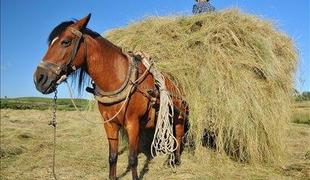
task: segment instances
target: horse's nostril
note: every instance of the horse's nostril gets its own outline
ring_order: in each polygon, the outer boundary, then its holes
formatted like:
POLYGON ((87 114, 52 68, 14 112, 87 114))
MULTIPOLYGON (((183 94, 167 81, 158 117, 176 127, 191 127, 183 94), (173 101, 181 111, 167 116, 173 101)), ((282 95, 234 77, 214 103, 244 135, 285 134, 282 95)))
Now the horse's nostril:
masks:
POLYGON ((48 81, 48 77, 44 74, 41 74, 40 77, 40 82, 38 82, 42 85, 43 85, 48 81))
POLYGON ((43 73, 42 75, 41 73, 40 76, 38 80, 37 81, 39 84, 41 82, 44 77, 43 73))
POLYGON ((45 78, 43 82, 42 83, 43 86, 48 80, 47 76, 44 76, 45 78))
POLYGON ((40 85, 44 85, 48 80, 48 78, 45 72, 43 71, 41 71, 39 70, 36 75, 35 78, 35 83, 39 84, 40 85))

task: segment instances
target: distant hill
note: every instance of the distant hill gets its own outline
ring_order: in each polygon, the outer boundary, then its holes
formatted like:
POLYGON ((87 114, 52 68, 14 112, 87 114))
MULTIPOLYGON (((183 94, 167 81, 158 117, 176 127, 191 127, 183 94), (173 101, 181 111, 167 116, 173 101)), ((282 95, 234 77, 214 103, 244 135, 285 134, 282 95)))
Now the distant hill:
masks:
MULTIPOLYGON (((19 98, 1 98, 0 101, 0 105, 1 109, 30 109, 43 110, 47 110, 51 108, 52 103, 53 99, 52 98, 32 97, 21 97, 19 98)), ((74 111, 75 109, 69 98, 59 98, 57 101, 57 110, 74 111)), ((84 110, 89 108, 93 109, 94 101, 90 101, 86 99, 75 99, 74 101, 79 109, 84 110)))

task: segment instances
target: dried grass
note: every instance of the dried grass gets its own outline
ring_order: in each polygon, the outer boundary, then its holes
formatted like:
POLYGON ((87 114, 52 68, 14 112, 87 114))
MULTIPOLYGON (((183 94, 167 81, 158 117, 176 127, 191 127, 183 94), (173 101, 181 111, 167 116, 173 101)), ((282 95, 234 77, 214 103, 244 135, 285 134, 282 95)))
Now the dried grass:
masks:
POLYGON ((237 10, 225 10, 223 11, 193 16, 171 17, 151 17, 123 28, 112 30, 106 34, 107 39, 127 50, 136 51, 143 51, 151 55, 162 71, 171 74, 183 88, 190 106, 190 119, 192 126, 191 132, 194 136, 197 145, 201 143, 201 138, 205 129, 215 134, 216 151, 221 154, 227 154, 232 158, 238 161, 244 161, 252 163, 259 162, 280 162, 284 146, 282 139, 291 112, 290 105, 293 82, 293 76, 296 64, 297 55, 292 40, 283 33, 274 28, 272 23, 251 15, 242 13, 237 10))

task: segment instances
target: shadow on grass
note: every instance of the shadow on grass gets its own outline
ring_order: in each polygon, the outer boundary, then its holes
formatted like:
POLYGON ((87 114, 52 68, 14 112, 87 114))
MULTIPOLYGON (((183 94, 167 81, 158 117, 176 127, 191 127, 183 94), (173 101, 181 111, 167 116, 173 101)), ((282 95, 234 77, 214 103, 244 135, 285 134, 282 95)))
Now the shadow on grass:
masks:
MULTIPOLYGON (((152 159, 148 157, 144 162, 143 167, 139 174, 139 179, 143 179, 145 175, 149 170, 149 164, 151 160, 152 159)), ((121 175, 117 177, 118 179, 122 178, 128 174, 129 172, 130 174, 130 168, 128 165, 126 169, 122 174, 119 174, 121 175)))
POLYGON ((139 179, 143 179, 144 175, 149 171, 149 164, 151 160, 152 159, 148 157, 144 162, 143 168, 142 169, 139 174, 139 179))
MULTIPOLYGON (((151 150, 150 152, 151 147, 151 143, 153 138, 154 130, 155 129, 144 129, 140 131, 139 148, 139 154, 143 154, 146 156, 146 160, 143 163, 143 167, 139 173, 139 179, 143 179, 145 175, 149 170, 149 164, 152 158, 151 157, 151 150)), ((128 150, 128 146, 127 143, 128 143, 126 135, 123 131, 122 133, 122 137, 123 141, 122 144, 126 144, 123 148, 119 150, 118 155, 122 155, 124 152, 128 150)), ((131 167, 127 166, 126 170, 121 174, 117 177, 118 179, 122 178, 128 174, 129 172, 130 174, 130 168, 131 167)))

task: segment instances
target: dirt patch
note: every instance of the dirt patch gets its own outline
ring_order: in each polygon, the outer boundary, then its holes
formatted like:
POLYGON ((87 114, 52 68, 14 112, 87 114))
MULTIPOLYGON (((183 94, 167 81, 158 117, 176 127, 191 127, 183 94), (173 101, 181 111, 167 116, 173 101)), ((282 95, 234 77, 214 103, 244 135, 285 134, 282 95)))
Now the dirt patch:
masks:
POLYGON ((288 165, 284 167, 283 168, 284 174, 288 176, 292 176, 292 175, 300 177, 300 176, 305 177, 309 177, 310 173, 310 163, 295 163, 293 164, 288 165))
POLYGON ((19 147, 8 147, 6 148, 4 147, 5 148, 1 147, 0 150, 0 157, 2 158, 16 156, 21 154, 25 152, 26 148, 25 150, 25 147, 21 147, 23 146, 19 147))
POLYGON ((20 123, 22 121, 15 119, 11 119, 10 122, 13 123, 20 123))
POLYGON ((195 32, 199 30, 200 30, 203 25, 203 21, 196 21, 191 27, 191 29, 190 27, 191 32, 195 32))
POLYGON ((18 135, 18 138, 23 139, 28 139, 33 138, 33 135, 29 133, 22 133, 18 135))
POLYGON ((310 151, 307 151, 305 154, 305 158, 308 160, 310 160, 310 151))

